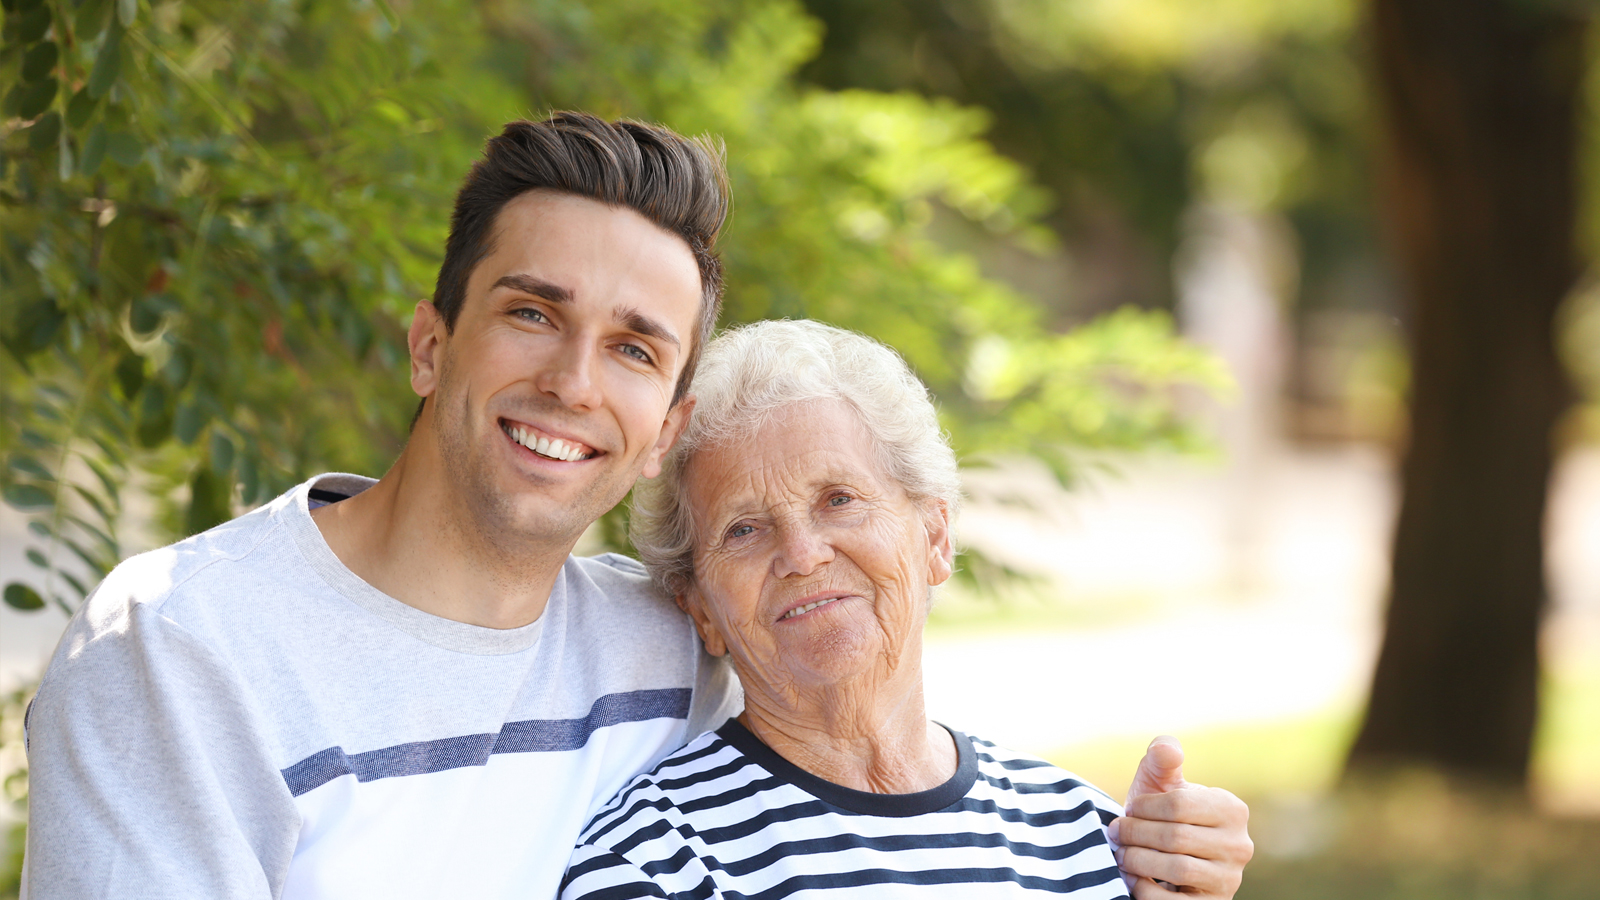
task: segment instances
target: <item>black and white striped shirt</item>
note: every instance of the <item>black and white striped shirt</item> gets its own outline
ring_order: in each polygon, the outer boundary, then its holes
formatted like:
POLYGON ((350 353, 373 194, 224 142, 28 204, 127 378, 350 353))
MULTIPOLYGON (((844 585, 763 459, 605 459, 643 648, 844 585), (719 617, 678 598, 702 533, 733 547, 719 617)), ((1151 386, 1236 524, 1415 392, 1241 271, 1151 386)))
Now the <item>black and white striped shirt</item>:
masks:
POLYGON ((925 900, 1066 893, 1081 900, 1110 900, 1128 897, 1103 828, 1122 811, 1110 797, 1053 765, 953 731, 960 759, 955 777, 931 790, 890 796, 857 791, 819 779, 779 756, 733 719, 718 730, 702 735, 625 789, 586 826, 562 884, 561 900, 593 900, 642 897, 769 900, 825 894, 925 900))

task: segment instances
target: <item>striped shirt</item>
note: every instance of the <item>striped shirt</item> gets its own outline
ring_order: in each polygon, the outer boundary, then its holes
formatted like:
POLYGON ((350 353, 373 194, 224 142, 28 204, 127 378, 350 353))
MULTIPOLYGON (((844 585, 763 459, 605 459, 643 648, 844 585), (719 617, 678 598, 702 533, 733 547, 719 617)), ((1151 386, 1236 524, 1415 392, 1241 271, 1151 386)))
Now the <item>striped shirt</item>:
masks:
POLYGON ((715 732, 706 733, 633 782, 593 818, 583 832, 562 884, 561 900, 617 900, 636 897, 771 900, 790 897, 839 896, 839 890, 873 898, 958 898, 1064 894, 1083 900, 1109 900, 1128 897, 1104 829, 1122 810, 1104 793, 1049 763, 952 731, 960 762, 952 779, 925 792, 891 795, 855 791, 817 778, 779 756, 733 719, 715 732))

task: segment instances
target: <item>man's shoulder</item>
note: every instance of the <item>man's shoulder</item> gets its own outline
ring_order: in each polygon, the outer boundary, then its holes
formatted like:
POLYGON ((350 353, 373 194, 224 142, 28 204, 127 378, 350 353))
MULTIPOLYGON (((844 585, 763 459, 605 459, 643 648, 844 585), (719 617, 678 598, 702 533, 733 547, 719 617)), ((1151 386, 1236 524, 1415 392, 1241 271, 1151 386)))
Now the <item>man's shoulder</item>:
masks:
POLYGON ((622 604, 646 610, 668 613, 676 619, 681 613, 674 602, 665 596, 655 587, 642 563, 618 553, 606 553, 595 556, 569 556, 564 570, 568 588, 581 602, 588 595, 600 595, 612 610, 622 604))
POLYGON ((248 560, 273 538, 277 525, 268 507, 262 507, 183 540, 129 557, 110 571, 85 602, 85 617, 92 623, 101 617, 143 606, 158 611, 206 582, 229 578, 240 563, 248 560))
POLYGON ((129 557, 111 570, 87 598, 67 629, 67 638, 82 645, 105 636, 125 633, 133 617, 149 617, 167 624, 192 625, 198 617, 213 621, 234 609, 243 611, 262 596, 264 585, 289 577, 299 553, 286 525, 286 514, 308 485, 301 485, 262 506, 183 540, 129 557))
POLYGON ((621 579, 629 583, 649 583, 648 572, 642 563, 632 558, 618 553, 608 552, 593 556, 569 556, 568 564, 594 578, 614 578, 621 579))
POLYGON ((627 841, 628 837, 662 822, 679 820, 696 806, 693 801, 715 791, 716 782, 742 769, 747 761, 739 751, 714 731, 707 731, 662 759, 655 767, 635 777, 592 818, 580 837, 579 843, 609 849, 627 841))

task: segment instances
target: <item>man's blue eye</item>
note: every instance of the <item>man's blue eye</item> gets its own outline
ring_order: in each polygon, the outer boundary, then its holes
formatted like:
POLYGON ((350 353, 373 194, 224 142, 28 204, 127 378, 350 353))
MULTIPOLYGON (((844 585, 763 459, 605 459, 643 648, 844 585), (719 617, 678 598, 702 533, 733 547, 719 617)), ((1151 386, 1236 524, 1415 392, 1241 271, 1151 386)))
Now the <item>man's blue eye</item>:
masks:
POLYGON ((622 351, 626 354, 647 363, 654 362, 649 353, 636 345, 630 344, 622 345, 622 351))

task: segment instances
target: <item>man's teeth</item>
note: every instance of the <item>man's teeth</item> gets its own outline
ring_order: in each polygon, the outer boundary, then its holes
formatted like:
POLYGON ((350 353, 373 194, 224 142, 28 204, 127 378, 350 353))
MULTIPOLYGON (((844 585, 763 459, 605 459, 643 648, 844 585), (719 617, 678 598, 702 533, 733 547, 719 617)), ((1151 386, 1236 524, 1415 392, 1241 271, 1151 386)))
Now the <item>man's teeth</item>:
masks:
POLYGON ((582 446, 542 436, 535 438, 531 431, 515 426, 506 427, 507 434, 524 447, 542 456, 563 461, 576 461, 584 459, 588 456, 582 446))
POLYGON ((784 615, 784 619, 795 617, 832 602, 839 598, 828 598, 795 608, 784 615))

